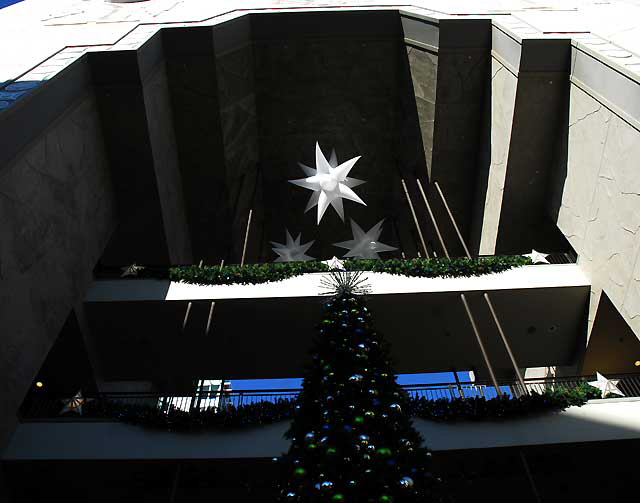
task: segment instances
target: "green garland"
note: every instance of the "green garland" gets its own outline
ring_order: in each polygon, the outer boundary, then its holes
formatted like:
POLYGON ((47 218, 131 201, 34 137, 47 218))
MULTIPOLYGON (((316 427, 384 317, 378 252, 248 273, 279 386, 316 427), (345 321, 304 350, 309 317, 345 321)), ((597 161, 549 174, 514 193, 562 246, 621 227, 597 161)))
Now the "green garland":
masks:
MULTIPOLYGON (((218 411, 212 409, 198 410, 190 412, 174 409, 167 413, 160 412, 157 407, 149 405, 129 405, 107 400, 96 399, 86 403, 83 407, 83 417, 94 418, 108 418, 144 427, 176 431, 226 430, 260 426, 292 419, 297 404, 296 400, 282 399, 274 402, 263 401, 237 407, 229 405, 218 411)), ((585 382, 573 389, 560 388, 545 390, 542 394, 534 393, 514 398, 507 396, 489 399, 483 397, 428 400, 424 398, 409 398, 407 402, 408 413, 415 418, 445 422, 453 422, 461 420, 500 420, 529 416, 533 414, 565 409, 571 406, 583 406, 589 399, 601 398, 600 391, 585 382)))
MULTIPOLYGON (((380 272, 411 277, 468 277, 500 272, 517 267, 531 264, 530 258, 520 256, 493 256, 478 258, 421 258, 405 260, 398 259, 380 260, 354 259, 344 260, 345 270, 380 272)), ((222 266, 177 266, 169 269, 169 279, 172 281, 203 285, 256 284, 278 281, 308 273, 327 272, 331 269, 324 262, 300 262, 275 263, 222 266)))

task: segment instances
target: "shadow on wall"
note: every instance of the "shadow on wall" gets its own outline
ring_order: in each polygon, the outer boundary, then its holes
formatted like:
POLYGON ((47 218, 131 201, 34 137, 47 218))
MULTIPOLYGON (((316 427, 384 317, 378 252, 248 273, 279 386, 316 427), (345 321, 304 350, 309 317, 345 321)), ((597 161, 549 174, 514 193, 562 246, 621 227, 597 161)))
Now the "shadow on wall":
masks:
POLYGON ((635 367, 635 362, 640 360, 640 341, 623 318, 606 293, 603 291, 600 298, 592 331, 582 367, 582 375, 599 373, 620 373, 637 372, 640 367, 635 367))

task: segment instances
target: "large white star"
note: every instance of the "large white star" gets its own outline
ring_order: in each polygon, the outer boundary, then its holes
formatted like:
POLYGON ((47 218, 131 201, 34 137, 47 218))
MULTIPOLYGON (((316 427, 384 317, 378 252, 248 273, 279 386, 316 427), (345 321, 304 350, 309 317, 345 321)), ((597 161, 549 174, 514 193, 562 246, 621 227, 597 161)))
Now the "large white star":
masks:
POLYGON ((530 258, 530 259, 533 264, 544 263, 549 264, 548 260, 547 259, 548 254, 545 254, 532 249, 531 253, 529 254, 524 254, 523 256, 530 258))
POLYGON ((343 257, 357 257, 371 259, 380 259, 378 253, 383 252, 397 250, 397 248, 387 245, 378 241, 382 230, 382 226, 384 219, 379 222, 365 233, 355 221, 351 219, 351 226, 353 237, 351 240, 333 244, 339 247, 348 249, 350 251, 343 257))
POLYGON ((608 394, 612 393, 620 395, 625 396, 617 387, 619 380, 612 380, 608 379, 598 372, 596 372, 597 381, 588 382, 588 384, 600 390, 602 398, 605 398, 608 394))
POLYGON ((299 165, 308 177, 301 179, 289 180, 289 182, 304 188, 314 191, 308 202, 305 213, 318 204, 317 221, 318 225, 330 204, 344 222, 343 198, 357 202, 366 206, 364 202, 351 188, 366 182, 346 176, 360 158, 360 156, 351 159, 339 165, 334 150, 328 162, 316 141, 316 168, 314 169, 301 163, 299 165))
POLYGON ((282 244, 271 241, 274 246, 272 249, 279 257, 274 262, 284 262, 303 261, 314 260, 314 258, 305 254, 315 241, 312 241, 301 245, 301 236, 300 232, 294 241, 288 230, 286 230, 286 243, 282 244))

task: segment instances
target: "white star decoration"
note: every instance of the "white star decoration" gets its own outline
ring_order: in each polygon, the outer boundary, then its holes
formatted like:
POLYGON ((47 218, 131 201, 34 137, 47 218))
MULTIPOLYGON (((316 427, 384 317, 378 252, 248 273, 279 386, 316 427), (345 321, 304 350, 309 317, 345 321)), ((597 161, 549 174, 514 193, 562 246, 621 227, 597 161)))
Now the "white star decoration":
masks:
POLYGON ((87 403, 94 399, 87 399, 82 396, 82 392, 78 391, 75 396, 69 399, 64 401, 64 405, 63 409, 58 413, 61 415, 67 412, 74 412, 82 416, 82 406, 87 403))
POLYGON ((316 168, 314 169, 301 163, 299 165, 308 177, 301 179, 289 180, 289 182, 304 188, 314 191, 308 202, 305 212, 318 205, 317 221, 318 225, 330 204, 344 222, 343 198, 357 202, 366 206, 364 202, 351 188, 366 182, 346 176, 360 158, 360 156, 351 159, 339 165, 334 149, 328 162, 316 141, 316 168))
POLYGON ((532 249, 531 253, 523 255, 524 256, 530 258, 533 264, 544 263, 550 264, 546 258, 548 254, 541 253, 537 251, 532 249))
POLYGON ((300 232, 294 241, 288 230, 286 230, 286 243, 282 244, 271 241, 274 246, 272 249, 279 257, 274 262, 282 262, 305 261, 312 260, 315 258, 305 254, 312 245, 313 245, 315 241, 311 241, 301 245, 301 236, 300 232))
POLYGON ((596 372, 597 381, 588 382, 588 384, 600 390, 602 398, 604 398, 610 393, 619 394, 617 395, 625 396, 617 387, 619 380, 612 380, 608 379, 598 372, 596 372))
POLYGON ((128 276, 130 276, 137 277, 139 272, 140 271, 144 269, 144 266, 139 266, 134 263, 131 265, 126 267, 120 268, 123 272, 120 277, 122 278, 128 276))
POLYGON ((350 251, 343 257, 357 257, 371 259, 380 259, 378 253, 383 252, 397 250, 397 248, 387 245, 378 241, 382 230, 382 226, 384 219, 379 222, 365 233, 355 221, 351 218, 351 226, 353 237, 351 240, 333 244, 339 247, 348 249, 350 251))
POLYGON ((334 256, 332 259, 326 260, 322 262, 327 265, 331 270, 344 270, 344 262, 334 256))

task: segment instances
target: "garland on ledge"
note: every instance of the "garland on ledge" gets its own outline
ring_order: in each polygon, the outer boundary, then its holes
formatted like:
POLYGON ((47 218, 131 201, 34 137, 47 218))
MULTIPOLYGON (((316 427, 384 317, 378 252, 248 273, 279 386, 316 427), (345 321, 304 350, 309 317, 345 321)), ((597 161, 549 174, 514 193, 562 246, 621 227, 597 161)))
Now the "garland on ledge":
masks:
MULTIPOLYGON (((501 272, 517 267, 532 264, 531 259, 523 256, 493 256, 477 258, 429 258, 376 260, 362 259, 348 259, 343 262, 346 271, 361 271, 380 272, 411 277, 469 277, 501 272)), ((309 261, 307 262, 296 262, 237 265, 223 266, 201 266, 194 265, 170 267, 168 278, 172 281, 203 285, 256 284, 279 281, 308 273, 329 272, 330 268, 325 262, 309 261)), ((143 269, 138 277, 151 277, 143 269)))
MULTIPOLYGON (((162 429, 171 431, 227 430, 261 426, 291 419, 296 411, 297 400, 280 399, 274 402, 262 401, 236 407, 232 405, 222 406, 219 411, 211 408, 189 412, 174 408, 162 413, 156 405, 127 405, 121 402, 98 399, 87 401, 83 408, 82 417, 97 418, 108 418, 144 427, 162 429)), ((601 391, 583 382, 579 387, 570 390, 563 388, 512 398, 505 395, 501 398, 486 399, 482 397, 429 400, 423 397, 417 398, 409 397, 406 404, 407 413, 415 418, 445 422, 454 422, 460 420, 480 421, 485 420, 500 420, 528 416, 540 413, 563 410, 571 406, 583 406, 588 400, 601 398, 601 391)), ((67 416, 74 417, 75 413, 66 413, 67 416)))

